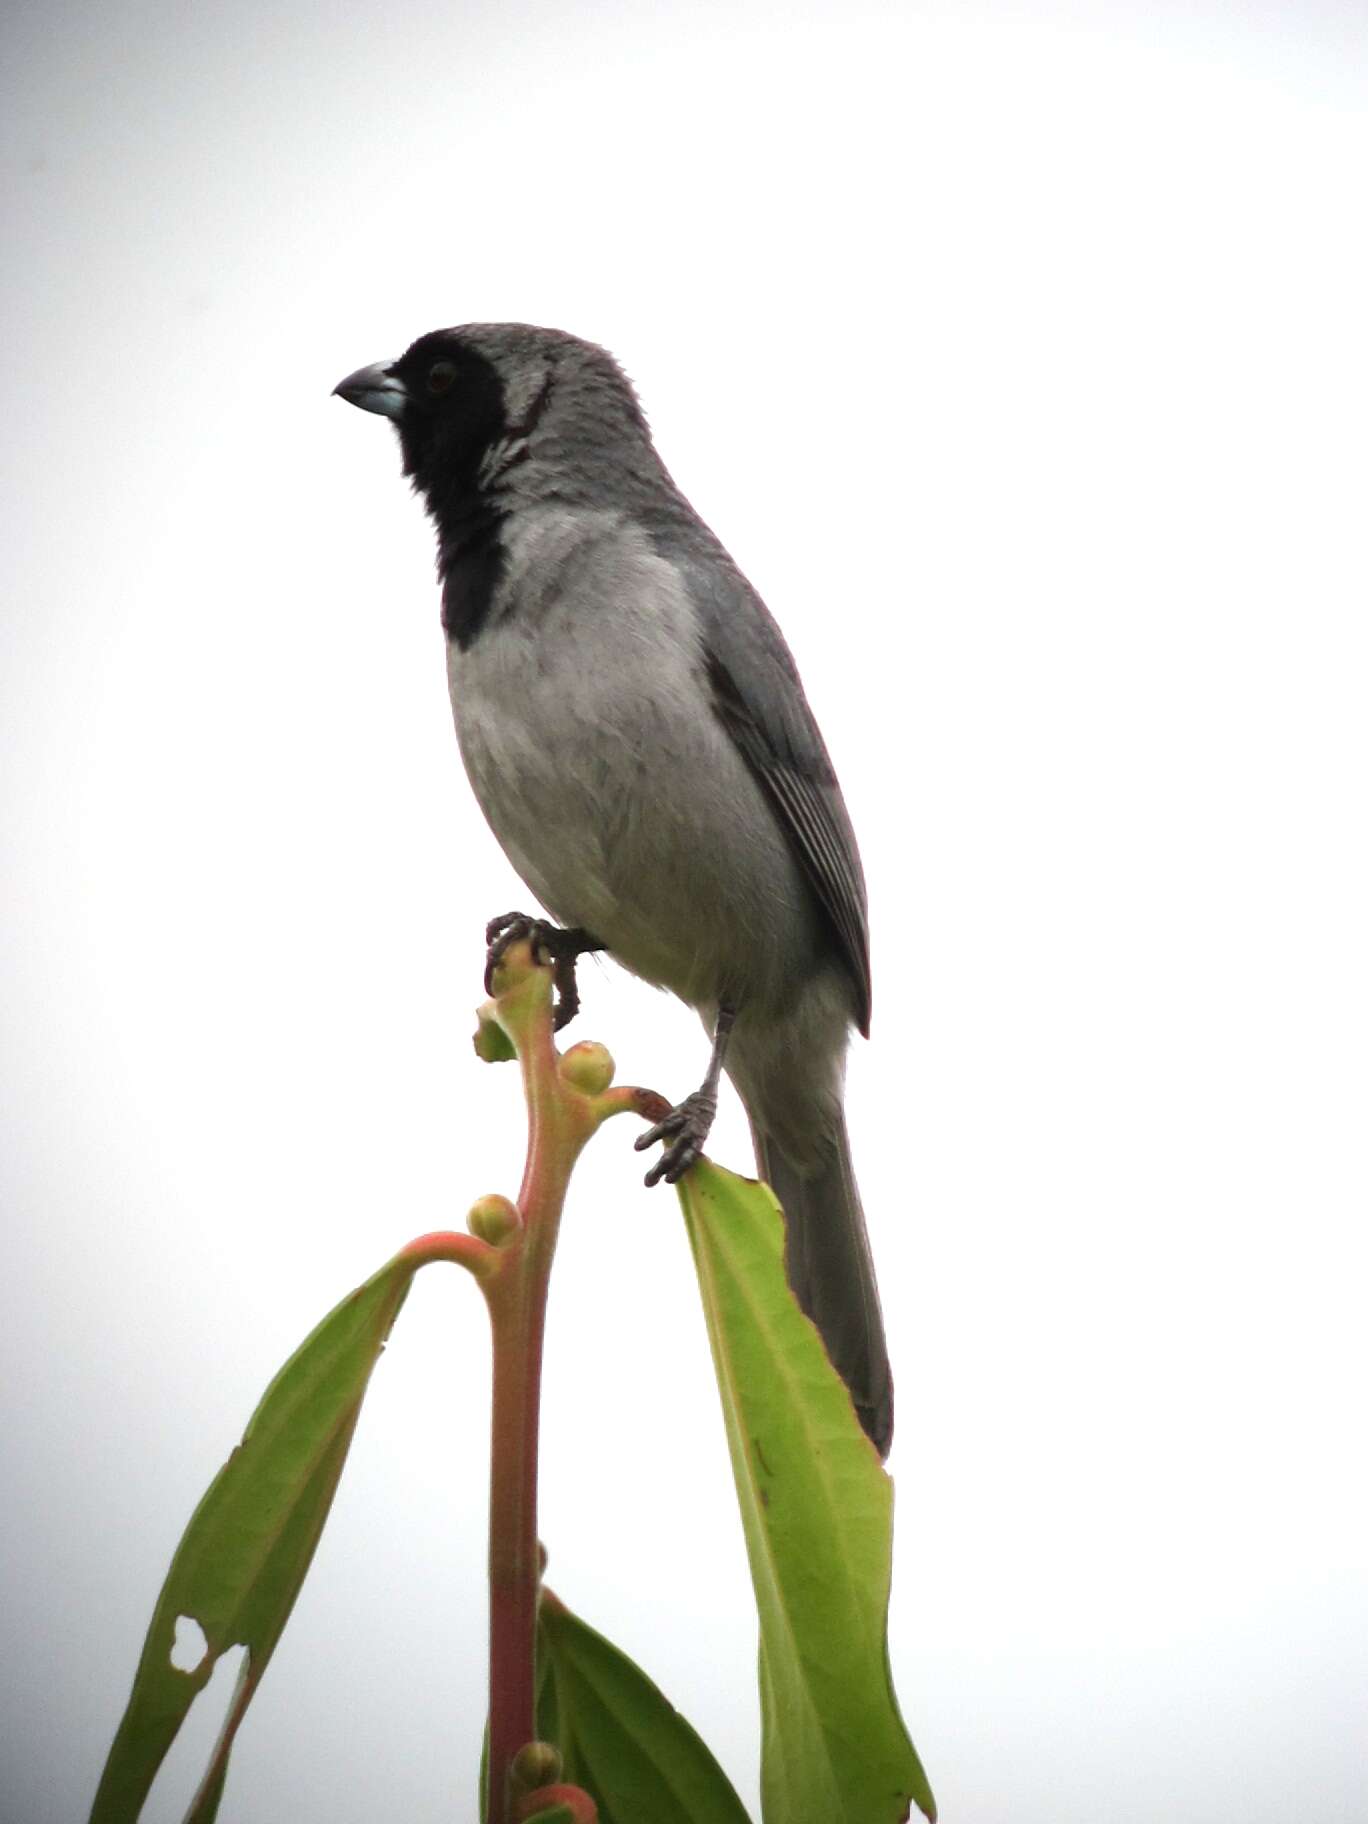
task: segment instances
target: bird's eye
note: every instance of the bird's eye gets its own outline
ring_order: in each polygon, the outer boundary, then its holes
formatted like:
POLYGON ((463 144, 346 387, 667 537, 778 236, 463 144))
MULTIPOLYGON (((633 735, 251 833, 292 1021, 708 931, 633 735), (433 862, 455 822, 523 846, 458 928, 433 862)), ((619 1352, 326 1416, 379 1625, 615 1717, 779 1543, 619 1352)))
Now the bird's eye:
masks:
POLYGON ((442 360, 434 363, 429 370, 427 378, 428 393, 435 395, 442 394, 450 388, 456 376, 456 369, 451 361, 442 360))

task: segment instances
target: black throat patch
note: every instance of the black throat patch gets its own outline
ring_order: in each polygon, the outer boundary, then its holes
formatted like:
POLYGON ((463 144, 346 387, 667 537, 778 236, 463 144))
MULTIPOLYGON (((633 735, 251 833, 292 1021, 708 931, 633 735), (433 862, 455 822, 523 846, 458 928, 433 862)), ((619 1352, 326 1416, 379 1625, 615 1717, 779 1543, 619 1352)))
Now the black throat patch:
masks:
POLYGON ((464 651, 470 647, 487 622, 507 561, 501 534, 506 515, 492 509, 481 516, 448 555, 445 537, 441 561, 442 589, 441 621, 446 637, 464 651))
POLYGON ((471 437, 457 457, 452 438, 441 452, 441 475, 415 477, 425 489, 439 532, 439 571, 442 581, 442 623, 445 634, 462 651, 468 650, 487 624, 506 565, 503 531, 508 518, 507 476, 527 459, 531 436, 546 409, 554 387, 555 369, 550 364, 543 382, 521 422, 509 424, 502 418, 503 392, 491 368, 488 372, 497 387, 497 411, 486 412, 483 437, 471 437))

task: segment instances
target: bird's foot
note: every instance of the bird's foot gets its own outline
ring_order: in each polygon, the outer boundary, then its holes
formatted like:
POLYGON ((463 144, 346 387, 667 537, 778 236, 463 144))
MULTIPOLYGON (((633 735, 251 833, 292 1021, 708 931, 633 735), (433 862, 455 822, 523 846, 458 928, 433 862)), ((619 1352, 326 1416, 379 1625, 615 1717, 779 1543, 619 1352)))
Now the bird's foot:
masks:
POLYGON ((580 1005, 576 976, 576 963, 579 955, 604 949, 602 943, 581 927, 562 928, 548 921, 517 912, 510 912, 490 920, 486 928, 487 955, 484 981, 487 994, 493 992, 492 980, 494 972, 510 945, 524 939, 530 942, 534 957, 538 962, 553 964, 556 1001, 553 1029, 558 1032, 576 1016, 580 1005))
POLYGON ((671 1141, 661 1157, 646 1175, 645 1182, 649 1188, 663 1179, 673 1185, 699 1159, 717 1112, 717 1098, 714 1092, 704 1087, 690 1095, 635 1141, 635 1150, 642 1151, 661 1140, 671 1141))

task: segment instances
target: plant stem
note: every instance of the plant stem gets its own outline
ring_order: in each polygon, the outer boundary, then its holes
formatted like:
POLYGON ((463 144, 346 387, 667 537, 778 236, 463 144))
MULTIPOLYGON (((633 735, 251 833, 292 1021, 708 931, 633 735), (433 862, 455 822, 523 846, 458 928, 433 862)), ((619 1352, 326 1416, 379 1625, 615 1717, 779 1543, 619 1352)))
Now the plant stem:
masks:
POLYGON ((579 1153, 604 1119, 629 1111, 658 1122, 669 1105, 652 1091, 611 1087, 612 1061, 602 1047, 576 1047, 579 1067, 564 1076, 553 1038, 552 971, 535 963, 527 943, 511 945, 496 971, 497 1003, 483 1010, 476 1050, 490 1060, 506 1056, 509 1041, 520 1060, 529 1124, 526 1162, 518 1204, 522 1227, 499 1248, 487 1247, 478 1257, 479 1276, 491 1318, 493 1361, 489 1561, 490 1595, 490 1708, 486 1824, 513 1824, 509 1769, 519 1751, 536 1737, 536 1640, 541 1567, 537 1520, 539 1404, 547 1292, 566 1190, 579 1153), (501 1042, 491 1050, 484 1043, 491 1017, 501 1042))
POLYGON ((540 1575, 537 1506, 539 1404, 546 1284, 546 1274, 510 1273, 504 1283, 513 1298, 491 1298, 493 1373, 489 1554, 490 1656, 489 1824, 506 1824, 508 1768, 517 1752, 535 1737, 535 1638, 540 1575))
POLYGON ((490 1698, 487 1824, 510 1824, 509 1766, 520 1749, 535 1738, 535 1647, 540 1568, 537 1510, 539 1403, 547 1291, 565 1193, 577 1156, 601 1118, 590 1100, 561 1081, 552 1033, 549 981, 545 970, 532 970, 499 999, 499 1015, 519 1053, 529 1116, 527 1159, 518 1204, 524 1228, 505 1251, 500 1270, 483 1282, 491 1319, 493 1359, 489 1563, 490 1593, 490 1698))

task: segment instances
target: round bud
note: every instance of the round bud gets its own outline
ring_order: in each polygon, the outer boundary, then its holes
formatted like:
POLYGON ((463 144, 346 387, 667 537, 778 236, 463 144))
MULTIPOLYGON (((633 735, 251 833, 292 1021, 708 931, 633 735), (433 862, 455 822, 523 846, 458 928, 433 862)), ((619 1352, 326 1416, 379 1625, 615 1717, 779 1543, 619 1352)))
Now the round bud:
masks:
POLYGON ((562 1768, 562 1757, 554 1745, 541 1741, 534 1741, 524 1745, 514 1757, 510 1770, 515 1785, 525 1791, 532 1791, 558 1781, 562 1768))
POLYGON ((487 1194, 472 1205, 467 1218, 467 1226, 471 1233, 494 1247, 502 1247, 522 1228, 522 1222, 518 1209, 508 1198, 499 1194, 487 1194))
POLYGON ((598 1095, 607 1089, 613 1081, 615 1065, 610 1053, 601 1043, 584 1041, 573 1046, 565 1052, 560 1061, 559 1070, 563 1080, 586 1095, 598 1095))

